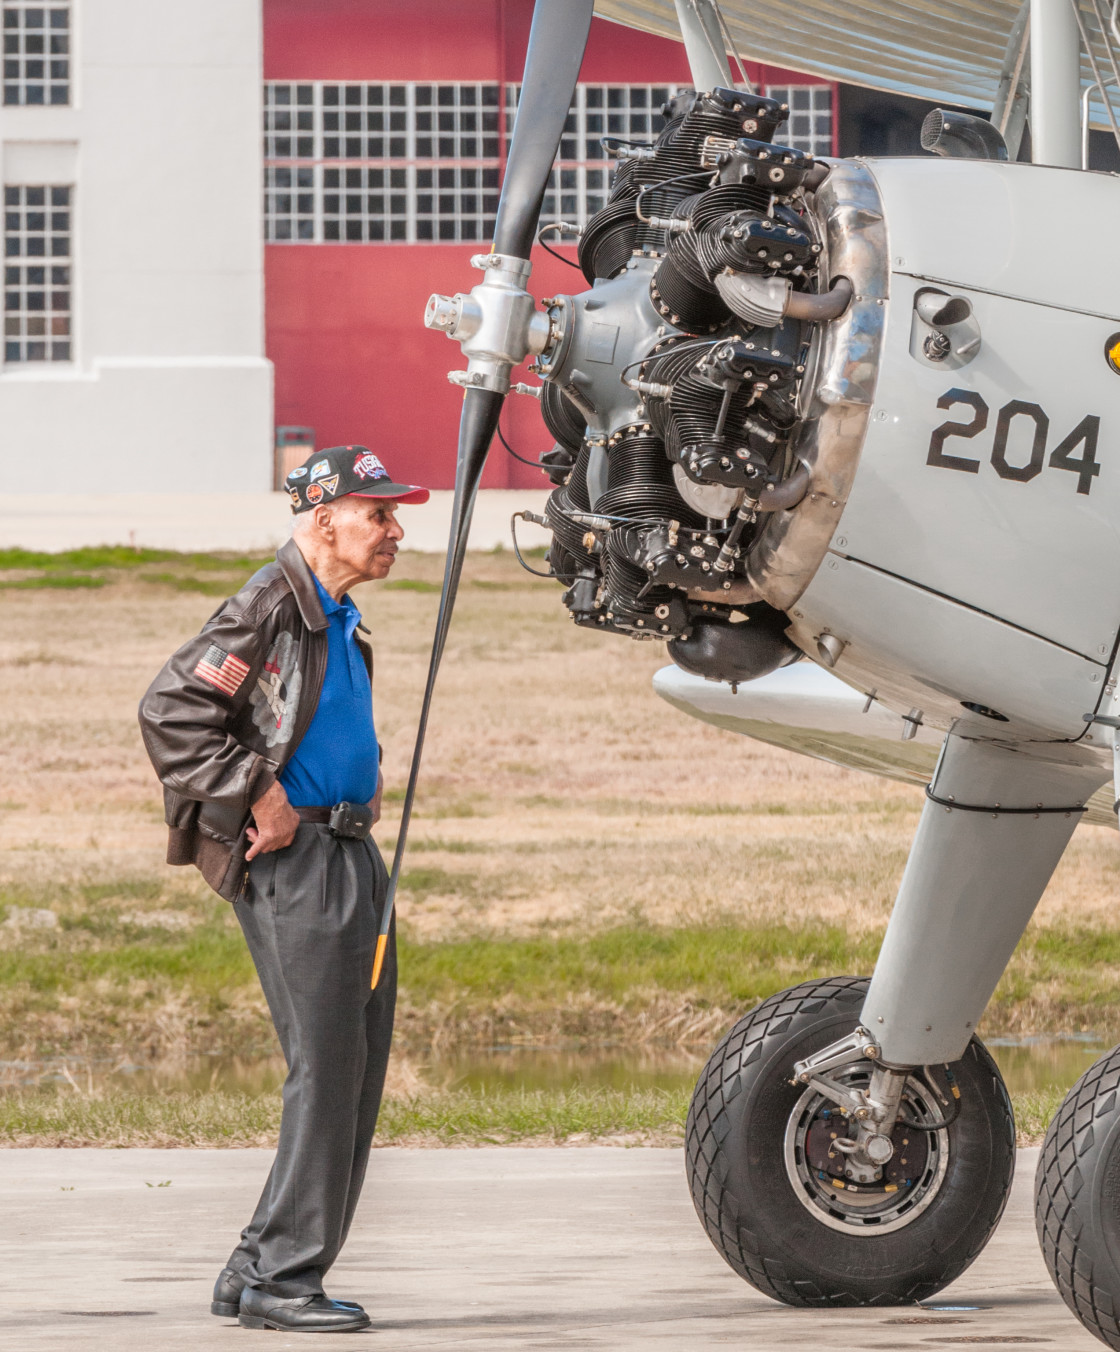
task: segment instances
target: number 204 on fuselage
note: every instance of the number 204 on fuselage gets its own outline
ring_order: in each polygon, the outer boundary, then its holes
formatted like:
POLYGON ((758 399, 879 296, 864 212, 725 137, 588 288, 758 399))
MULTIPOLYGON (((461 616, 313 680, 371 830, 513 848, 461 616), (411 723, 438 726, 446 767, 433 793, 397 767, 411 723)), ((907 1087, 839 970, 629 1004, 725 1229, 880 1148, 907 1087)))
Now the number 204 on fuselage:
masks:
MULTIPOLYGON (((943 167, 936 196, 921 186, 923 163, 915 160, 870 160, 890 227, 890 296, 875 402, 852 491, 828 557, 799 604, 801 626, 865 632, 868 675, 883 690, 882 662, 898 669, 886 679, 896 694, 936 707, 939 665, 946 666, 946 691, 960 687, 963 662, 971 685, 1016 706, 1050 736, 1075 738, 1084 732, 1083 713, 1096 707, 1120 622, 1120 477, 1115 433, 1120 424, 1120 275, 1098 252, 1066 243, 1056 251, 1051 214, 1038 207, 1043 187, 1069 219, 1107 220, 1116 186, 1111 176, 1036 168, 1021 177, 1003 166, 957 161, 943 167), (920 317, 937 307, 922 296, 955 301, 962 319, 943 338, 920 317), (929 655, 920 690, 915 681, 914 642, 929 655)), ((956 702, 945 695, 947 717, 956 702)))

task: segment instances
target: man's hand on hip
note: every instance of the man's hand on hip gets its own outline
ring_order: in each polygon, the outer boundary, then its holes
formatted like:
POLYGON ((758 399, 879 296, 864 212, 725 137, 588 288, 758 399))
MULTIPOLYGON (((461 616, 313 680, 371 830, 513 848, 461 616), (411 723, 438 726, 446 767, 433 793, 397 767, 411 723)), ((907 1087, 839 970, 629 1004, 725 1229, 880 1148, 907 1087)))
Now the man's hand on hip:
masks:
POLYGON ((383 774, 379 769, 377 787, 374 797, 370 801, 368 805, 372 813, 372 821, 375 825, 380 819, 382 798, 384 779, 383 774))
POLYGON ((246 861, 251 860, 260 854, 271 852, 287 847, 294 839, 301 820, 296 811, 290 804, 283 786, 277 781, 252 805, 251 810, 256 826, 248 828, 247 833, 251 846, 246 855, 246 861))

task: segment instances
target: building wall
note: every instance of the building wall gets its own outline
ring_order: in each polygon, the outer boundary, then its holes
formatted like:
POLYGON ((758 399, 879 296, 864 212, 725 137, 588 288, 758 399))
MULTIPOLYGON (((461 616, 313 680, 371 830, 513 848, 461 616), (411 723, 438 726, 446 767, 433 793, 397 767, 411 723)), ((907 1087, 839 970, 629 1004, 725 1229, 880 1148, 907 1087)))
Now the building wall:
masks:
MULTIPOLYGON (((483 243, 282 243, 266 245, 267 348, 276 368, 276 423, 314 427, 318 446, 355 442, 380 447, 392 469, 438 488, 453 485, 460 392, 446 381, 446 372, 464 365, 458 347, 421 326, 428 294, 469 289, 477 279, 468 259, 489 246, 483 243)), ((532 13, 531 0, 345 0, 265 0, 265 81, 403 81, 516 83, 521 78, 532 13)), ((690 84, 683 45, 595 19, 580 78, 584 83, 690 84)), ((502 431, 518 453, 532 459, 550 444, 534 399, 514 396, 506 402, 502 431)), ((530 289, 539 297, 587 288, 581 273, 535 249, 530 289)), ((517 463, 496 442, 482 482, 488 487, 541 487, 541 471, 517 463)), ((755 65, 747 68, 758 84, 821 84, 815 80, 755 65)), ((557 251, 574 262, 575 247, 561 246, 557 251)))
POLYGON ((272 370, 264 355, 260 180, 261 21, 258 0, 193 0, 186 6, 140 0, 79 0, 71 6, 72 64, 69 106, 0 106, 0 178, 6 186, 71 185, 72 346, 69 361, 15 360, 0 365, 0 457, 8 493, 42 493, 61 479, 69 492, 252 491, 270 487, 272 430, 272 370))

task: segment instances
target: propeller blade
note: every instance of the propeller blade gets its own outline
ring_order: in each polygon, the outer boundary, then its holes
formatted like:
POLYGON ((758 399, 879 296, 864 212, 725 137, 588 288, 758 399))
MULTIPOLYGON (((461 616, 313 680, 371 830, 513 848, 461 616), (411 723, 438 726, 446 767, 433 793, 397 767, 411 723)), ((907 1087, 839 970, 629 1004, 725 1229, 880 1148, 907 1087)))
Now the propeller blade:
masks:
POLYGON ((535 6, 514 133, 510 146, 495 229, 493 252, 528 259, 537 228, 542 201, 574 93, 588 37, 594 6, 593 0, 539 0, 535 6))
MULTIPOLYGON (((495 227, 493 253, 528 260, 535 236, 543 198, 573 97, 593 15, 594 0, 536 0, 514 133, 509 152, 495 227)), ((455 494, 443 584, 429 668, 392 869, 375 954, 371 985, 376 988, 382 969, 411 816, 432 697, 457 592, 478 487, 505 394, 472 385, 466 387, 460 425, 455 494)))
POLYGON ((460 426, 455 490, 442 590, 431 655, 397 841, 375 954, 371 985, 375 989, 381 974, 412 811, 426 731, 435 684, 458 588, 478 486, 503 402, 503 395, 479 388, 469 388, 465 391, 460 426))

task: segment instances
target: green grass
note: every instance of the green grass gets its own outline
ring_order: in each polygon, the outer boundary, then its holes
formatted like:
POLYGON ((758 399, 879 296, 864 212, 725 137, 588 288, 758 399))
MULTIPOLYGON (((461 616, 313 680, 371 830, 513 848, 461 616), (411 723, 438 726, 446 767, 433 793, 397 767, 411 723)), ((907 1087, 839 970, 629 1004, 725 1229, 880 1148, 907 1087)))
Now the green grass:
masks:
POLYGON ((154 563, 175 563, 200 569, 235 571, 261 567, 271 556, 253 556, 240 554, 192 553, 131 547, 126 545, 112 545, 48 553, 15 548, 0 549, 0 571, 37 569, 42 570, 81 570, 85 571, 130 569, 154 563))
POLYGON ((47 573, 37 577, 25 578, 12 581, 0 581, 0 589, 13 590, 42 589, 66 589, 99 588, 105 585, 106 579, 90 575, 59 573, 47 573))
POLYGON ((167 551, 140 549, 119 545, 88 548, 52 553, 33 551, 17 548, 0 549, 0 570, 26 570, 30 569, 53 570, 128 568, 150 563, 166 561, 177 556, 167 551))
MULTIPOLYGON (((746 1008, 797 980, 829 973, 870 971, 879 945, 878 935, 855 939, 840 927, 803 929, 784 926, 745 928, 729 926, 670 929, 628 925, 594 933, 492 940, 484 937, 402 946, 402 980, 416 1003, 491 1000, 497 996, 534 1005, 559 1006, 574 992, 588 992, 602 999, 621 1002, 643 997, 651 990, 682 994, 705 1003, 746 1008)), ((449 875, 435 868, 412 872, 433 886, 437 877, 447 889, 449 875)))
POLYGON ((1067 1091, 1057 1086, 1052 1086, 1042 1090, 1012 1095, 1018 1139, 1021 1145, 1031 1145, 1040 1144, 1067 1091))
POLYGON ((202 579, 189 574, 183 575, 167 572, 141 574, 141 579, 146 583, 169 586, 178 591, 192 592, 215 596, 228 596, 235 584, 228 578, 216 578, 202 579))
MULTIPOLYGON (((379 1143, 479 1146, 525 1142, 554 1144, 619 1139, 631 1144, 673 1144, 682 1141, 689 1098, 688 1090, 640 1089, 593 1089, 578 1087, 548 1090, 457 1090, 425 1093, 409 1099, 388 1099, 383 1106, 377 1137, 379 1143)), ((226 1147, 274 1145, 280 1117, 280 1094, 252 1095, 214 1091, 145 1094, 111 1089, 91 1095, 60 1088, 0 1094, 0 1146, 147 1146, 226 1147)), ((1017 1096, 1015 1106, 1020 1145, 1039 1143, 1063 1095, 1058 1089, 1017 1096)))
POLYGON ((690 1093, 683 1090, 645 1089, 635 1090, 593 1089, 577 1086, 564 1089, 510 1090, 458 1090, 420 1095, 411 1099, 386 1101, 379 1125, 379 1135, 387 1142, 419 1138, 443 1145, 504 1144, 529 1140, 562 1143, 574 1137, 597 1139, 628 1135, 681 1140, 690 1093))
POLYGON ((280 1115, 279 1096, 214 1092, 143 1094, 126 1091, 109 1091, 93 1095, 47 1090, 0 1094, 0 1143, 7 1145, 95 1146, 247 1146, 269 1144, 275 1141, 280 1115))
POLYGON ((441 589, 440 583, 414 579, 399 578, 385 581, 381 585, 384 590, 396 590, 420 593, 439 593, 441 589))
POLYGON ((170 587, 176 590, 223 597, 236 590, 254 571, 268 561, 266 557, 179 552, 115 545, 48 553, 15 548, 0 549, 0 575, 7 572, 34 572, 34 576, 0 580, 0 590, 100 588, 124 576, 135 575, 145 582, 170 587), (151 571, 152 565, 163 565, 159 571, 151 571), (197 573, 212 573, 211 577, 198 577, 197 573))
MULTIPOLYGON (((147 939, 119 942, 90 949, 58 948, 31 952, 13 948, 0 951, 0 990, 20 985, 39 996, 71 993, 85 983, 121 983, 168 980, 180 989, 190 989, 196 999, 218 995, 255 979, 252 964, 239 931, 197 928, 179 936, 156 931, 147 939)), ((94 916, 74 927, 90 930, 94 935, 107 933, 111 920, 102 928, 94 916)), ((119 922, 113 936, 119 937, 119 922)))
POLYGON ((79 885, 78 890, 82 898, 88 902, 97 903, 119 898, 133 900, 155 900, 161 896, 163 890, 160 881, 153 878, 138 877, 122 879, 107 883, 87 884, 79 885))
MULTIPOLYGON (((400 1033, 404 1047, 424 1052, 436 1039, 446 1046, 520 1042, 623 1042, 651 1037, 651 1028, 664 1026, 669 1039, 709 1046, 734 1019, 770 995, 804 980, 828 975, 870 973, 882 938, 877 930, 858 936, 839 926, 737 926, 732 924, 669 928, 633 923, 604 930, 419 940, 404 929, 400 941, 400 1033)), ((137 1040, 154 1055, 170 1050, 168 1008, 175 1008, 175 1034, 191 1052, 236 1052, 246 1044, 267 1045, 272 1037, 253 966, 228 906, 183 895, 162 896, 143 878, 80 887, 68 903, 54 904, 58 928, 20 931, 19 941, 0 945, 0 1057, 124 1051, 137 1040), (185 917, 184 929, 149 928, 142 925, 143 909, 154 902, 185 917)), ((1120 974, 1120 930, 1047 928, 1029 930, 998 988, 980 1029, 984 1033, 1086 1031, 1113 1038, 1119 1033, 1115 992, 1120 974)), ((420 865, 407 870, 402 883, 414 896, 453 895, 469 900, 491 895, 475 873, 420 865)), ((44 898, 14 893, 0 898, 0 921, 11 905, 42 907, 44 898)))

